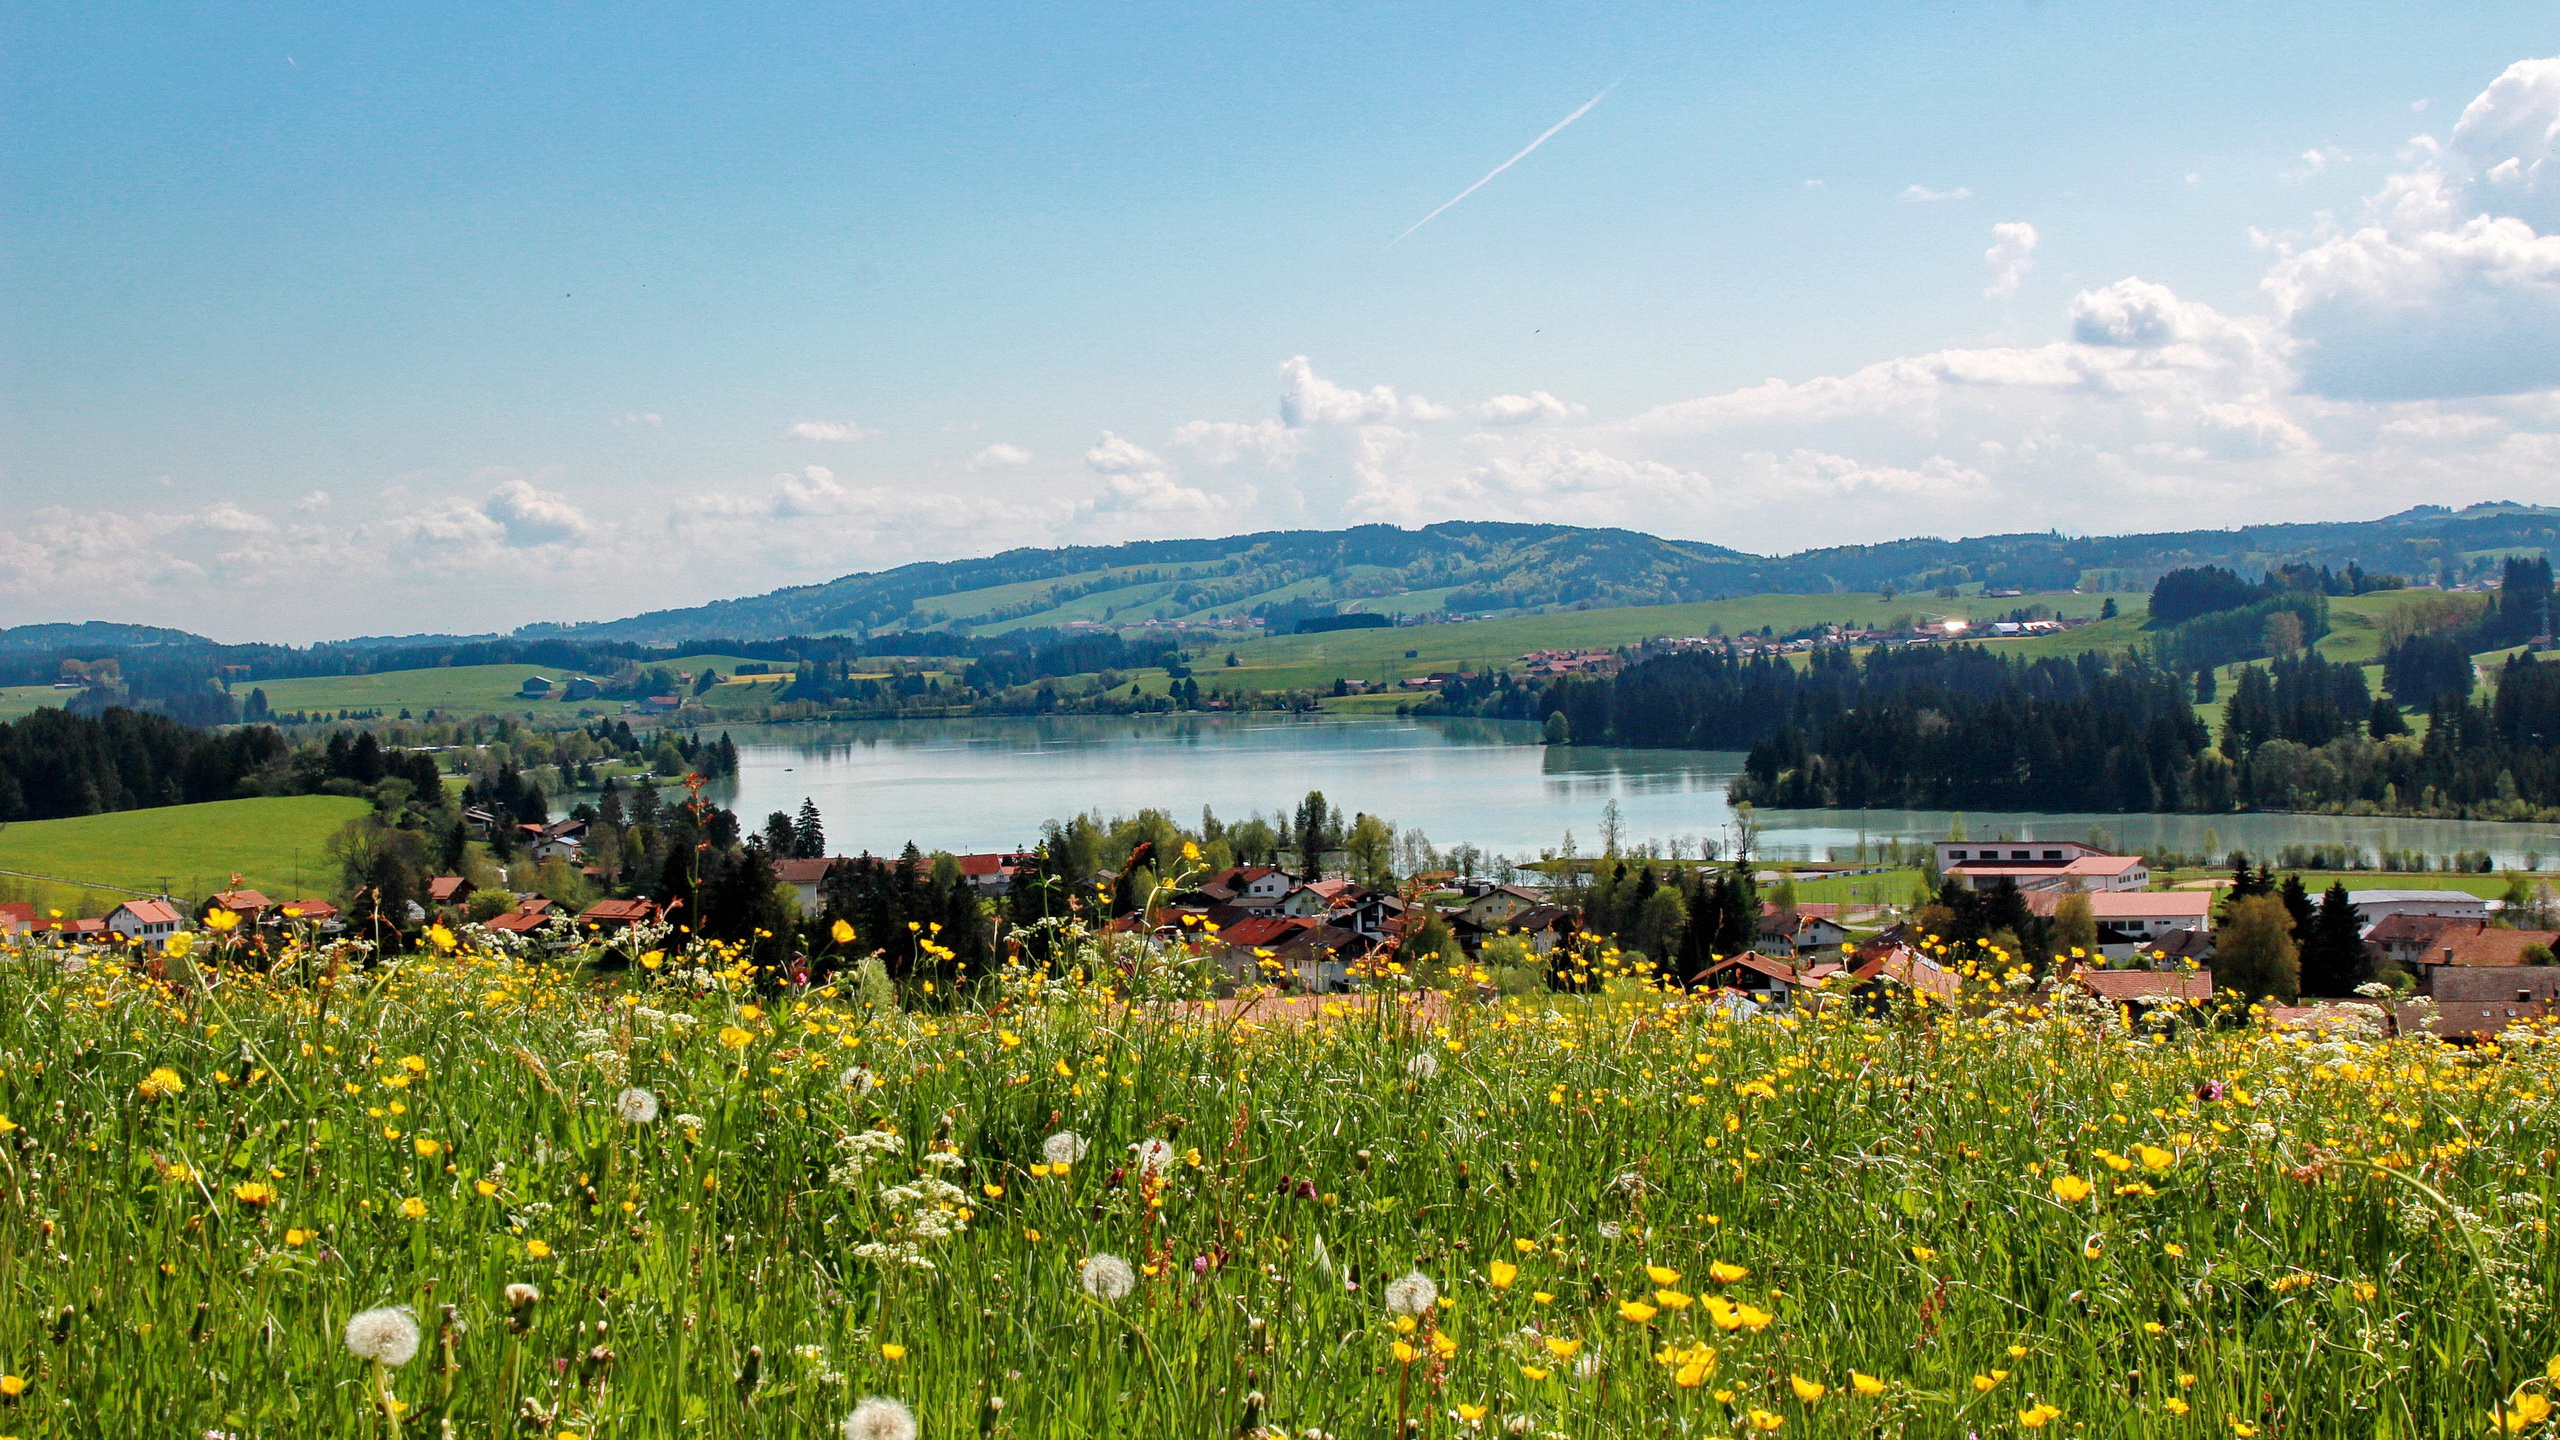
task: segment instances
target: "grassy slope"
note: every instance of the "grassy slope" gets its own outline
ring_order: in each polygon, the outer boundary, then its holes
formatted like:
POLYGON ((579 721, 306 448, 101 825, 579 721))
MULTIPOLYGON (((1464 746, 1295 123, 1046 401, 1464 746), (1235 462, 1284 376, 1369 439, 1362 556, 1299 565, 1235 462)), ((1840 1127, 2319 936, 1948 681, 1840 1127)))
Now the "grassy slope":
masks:
MULTIPOLYGON (((366 675, 260 681, 272 708, 279 711, 379 710, 392 715, 405 708, 419 715, 431 708, 455 714, 532 713, 541 717, 574 716, 581 708, 616 714, 625 702, 593 699, 571 705, 556 699, 524 701, 515 694, 526 677, 539 674, 563 686, 573 673, 542 666, 519 664, 447 667, 366 675)), ((697 655, 664 662, 664 669, 693 674, 707 665, 728 675, 741 663, 756 663, 737 656, 697 655)), ((247 688, 235 686, 235 692, 245 698, 247 688)))
MULTIPOLYGON (((297 796, 224 801, 52 820, 13 823, 0 828, 0 869, 29 872, 81 882, 139 889, 157 888, 165 878, 182 898, 193 899, 228 886, 232 872, 272 897, 329 893, 336 878, 323 848, 328 838, 370 808, 366 801, 340 796, 297 796)), ((78 886, 52 886, 28 897, 69 911, 81 900, 78 886)))
POLYGON ((41 685, 0 687, 0 722, 16 719, 31 713, 37 709, 61 706, 73 692, 41 685))
POLYGON ((1239 667, 1222 667, 1214 654, 1197 663, 1203 686, 1225 683, 1264 689, 1319 688, 1338 677, 1383 681, 1459 668, 1499 668, 1537 649, 1613 646, 1656 637, 1702 635, 1715 625, 1730 633, 1769 626, 1782 634, 1819 623, 1874 624, 1903 615, 1987 618, 2039 603, 2077 613, 2094 613, 2102 599, 2094 595, 2033 596, 1996 599, 1905 596, 1889 600, 1861 593, 1812 595, 1769 594, 1693 604, 1561 612, 1464 623, 1269 638, 1236 644, 1239 667))

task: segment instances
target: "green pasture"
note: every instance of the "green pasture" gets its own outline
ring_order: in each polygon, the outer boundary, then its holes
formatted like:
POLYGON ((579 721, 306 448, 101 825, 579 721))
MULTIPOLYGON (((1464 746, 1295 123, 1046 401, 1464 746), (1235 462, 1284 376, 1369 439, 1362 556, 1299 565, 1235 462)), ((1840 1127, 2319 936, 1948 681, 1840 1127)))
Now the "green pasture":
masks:
POLYGON ((0 686, 0 722, 21 718, 39 709, 61 707, 73 692, 44 685, 0 686))
POLYGON ((123 897, 108 891, 86 892, 88 885, 154 891, 166 882, 180 898, 191 900, 230 886, 232 873, 275 899, 333 893, 337 874, 323 847, 332 835, 371 808, 366 801, 347 797, 322 795, 241 799, 0 825, 0 869, 19 875, 0 875, 0 892, 67 913, 99 914, 123 897), (74 883, 48 884, 23 879, 32 874, 74 883))
MULTIPOLYGON (((577 672, 530 664, 443 667, 348 676, 277 679, 235 684, 232 693, 245 700, 251 688, 264 689, 272 710, 333 715, 339 710, 380 712, 396 716, 403 708, 420 717, 430 709, 450 714, 531 714, 537 718, 573 718, 588 709, 606 715, 621 713, 630 702, 594 697, 572 704, 556 698, 577 672), (554 682, 553 698, 527 700, 517 694, 525 679, 538 674, 554 682)), ((759 663, 741 656, 691 655, 652 664, 689 678, 707 666, 731 677, 738 665, 759 663)))

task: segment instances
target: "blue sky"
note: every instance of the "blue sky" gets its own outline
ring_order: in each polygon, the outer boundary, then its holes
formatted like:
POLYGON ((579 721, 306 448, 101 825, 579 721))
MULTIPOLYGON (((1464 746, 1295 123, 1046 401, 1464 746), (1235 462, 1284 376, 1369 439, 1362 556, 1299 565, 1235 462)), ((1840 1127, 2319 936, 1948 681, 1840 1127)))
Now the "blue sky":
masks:
POLYGON ((1477 516, 1619 524, 1768 551, 1919 533, 2142 529, 2382 512, 2419 500, 2560 499, 2560 157, 2559 31, 2546 5, 2048 4, 1910 6, 878 7, 10 7, 0 29, 0 600, 11 620, 117 618, 292 640, 598 617, 1014 545, 1477 516), (1393 238, 1604 89, 1582 118, 1401 243, 1393 238))

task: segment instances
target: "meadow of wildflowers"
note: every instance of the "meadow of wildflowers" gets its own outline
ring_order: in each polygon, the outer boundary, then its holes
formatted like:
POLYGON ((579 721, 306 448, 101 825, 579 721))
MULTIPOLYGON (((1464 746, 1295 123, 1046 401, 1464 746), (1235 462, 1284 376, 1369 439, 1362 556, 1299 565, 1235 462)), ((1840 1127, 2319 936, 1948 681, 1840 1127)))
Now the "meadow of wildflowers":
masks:
POLYGON ((0 1436, 729 1436, 2072 1435, 2146 1437, 2425 1436, 2545 1430, 2560 1338, 2551 1304, 2560 1050, 2533 1040, 2467 1051, 2422 1038, 2302 1037, 2027 1005, 1992 987, 1971 1003, 1884 1014, 1846 1003, 1775 1019, 1623 983, 1600 995, 1201 1005, 1130 1001, 1098 949, 1063 941, 1054 971, 991 976, 958 1004, 767 984, 713 947, 535 963, 464 941, 371 967, 294 954, 267 976, 178 963, 167 976, 51 950, 0 953, 0 1436))

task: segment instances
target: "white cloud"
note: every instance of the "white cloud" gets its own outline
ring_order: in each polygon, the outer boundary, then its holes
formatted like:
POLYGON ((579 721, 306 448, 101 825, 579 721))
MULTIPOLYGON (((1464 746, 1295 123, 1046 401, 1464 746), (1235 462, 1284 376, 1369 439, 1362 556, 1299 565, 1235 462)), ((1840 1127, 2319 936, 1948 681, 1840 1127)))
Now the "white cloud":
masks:
POLYGON ((1106 429, 1084 457, 1088 468, 1104 478, 1104 491, 1096 503, 1098 509, 1131 511, 1212 510, 1219 508, 1205 491, 1173 482, 1165 461, 1136 444, 1106 429))
POLYGON ((329 506, 333 497, 325 490, 313 489, 294 502, 293 509, 307 512, 320 510, 329 506))
POLYGON ((1532 424, 1555 424, 1584 418, 1589 414, 1586 406, 1562 401, 1546 391, 1540 390, 1523 395, 1516 394, 1496 396, 1475 406, 1472 413, 1480 423, 1496 426, 1514 426, 1532 424))
POLYGON ((969 463, 971 469, 982 470, 994 468, 1017 467, 1031 463, 1034 457, 1027 449, 1008 443, 999 442, 986 447, 976 454, 969 463))
POLYGON ((2005 299, 2013 297, 2033 263, 2039 237, 2034 225, 2026 222, 2003 222, 1992 226, 1994 242, 1985 252, 1984 261, 1992 279, 1984 292, 1987 298, 2005 299))
POLYGON ((499 528, 508 547, 525 548, 566 543, 584 537, 590 528, 586 516, 562 495, 538 490, 524 479, 511 479, 500 485, 480 506, 478 512, 499 528))
POLYGON ((650 428, 659 428, 662 424, 662 415, 656 412, 628 412, 615 418, 612 423, 616 426, 638 426, 650 428))
POLYGON ((2332 163, 2351 159, 2345 150, 2335 147, 2307 149, 2300 155, 2294 167, 2280 173, 2279 179, 2286 184, 2297 184, 2322 174, 2332 163))
POLYGON ((1280 422, 1291 427, 1365 424, 1396 420, 1428 421, 1446 418, 1450 411, 1418 395, 1399 397, 1393 388, 1382 384, 1364 392, 1341 386, 1315 373, 1306 356, 1301 355, 1284 362, 1279 368, 1283 388, 1280 401, 1280 422))
POLYGON ((2512 65, 2465 108, 2448 144, 2420 135, 2403 152, 2416 168, 2390 177, 2368 201, 2365 225, 2297 250, 2283 243, 2263 286, 2293 342, 2306 388, 2339 399, 2398 400, 2510 394, 2560 385, 2560 234, 2560 128, 2560 59, 2538 59, 2512 65))
POLYGON ((787 432, 789 438, 821 442, 854 442, 876 438, 883 432, 848 422, 822 421, 801 421, 790 426, 787 432))
POLYGON ((1970 199, 1973 193, 1969 187, 1958 187, 1948 190, 1936 190, 1913 182, 1896 197, 1901 201, 1908 203, 1932 203, 1970 199))

